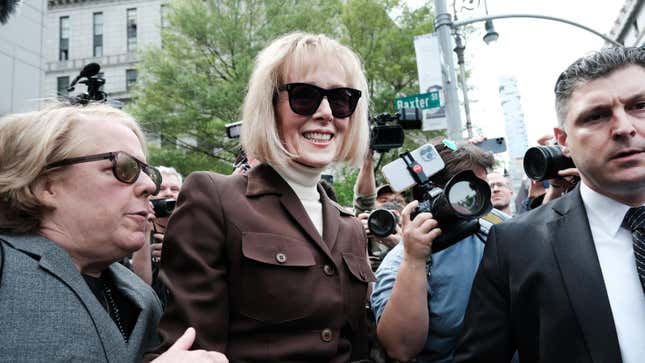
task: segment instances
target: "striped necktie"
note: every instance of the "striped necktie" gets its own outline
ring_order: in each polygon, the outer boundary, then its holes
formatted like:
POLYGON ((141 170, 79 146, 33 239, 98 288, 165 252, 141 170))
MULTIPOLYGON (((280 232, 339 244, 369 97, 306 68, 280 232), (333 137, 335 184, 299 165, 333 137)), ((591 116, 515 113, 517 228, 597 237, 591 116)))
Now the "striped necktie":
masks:
POLYGON ((645 294, 645 206, 630 208, 626 214, 623 222, 623 226, 631 231, 633 242, 633 247, 637 271, 644 292, 645 294))

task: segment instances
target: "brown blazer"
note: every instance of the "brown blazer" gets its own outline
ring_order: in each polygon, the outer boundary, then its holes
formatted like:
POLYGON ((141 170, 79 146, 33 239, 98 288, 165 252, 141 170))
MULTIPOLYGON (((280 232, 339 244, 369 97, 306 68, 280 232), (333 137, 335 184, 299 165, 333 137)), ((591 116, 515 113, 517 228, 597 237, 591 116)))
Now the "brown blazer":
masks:
POLYGON ((284 180, 269 165, 260 165, 245 175, 226 176, 204 172, 193 173, 186 179, 166 234, 162 258, 161 277, 170 291, 168 306, 160 323, 160 332, 163 343, 155 352, 163 352, 190 326, 196 327, 197 337, 193 349, 215 350, 224 353, 231 362, 346 362, 367 357, 365 304, 368 282, 375 280, 366 258, 366 237, 360 224, 351 213, 328 198, 319 185, 323 210, 324 230, 321 238, 296 195, 284 180))

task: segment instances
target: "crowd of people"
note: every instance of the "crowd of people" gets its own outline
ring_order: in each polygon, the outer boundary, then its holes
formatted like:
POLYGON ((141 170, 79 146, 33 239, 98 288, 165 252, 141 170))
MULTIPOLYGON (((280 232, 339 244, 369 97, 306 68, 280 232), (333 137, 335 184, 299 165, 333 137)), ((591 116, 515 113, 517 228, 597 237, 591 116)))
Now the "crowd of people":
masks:
POLYGON ((39 111, 4 116, 0 125, 0 361, 175 362, 395 362, 639 362, 645 354, 645 186, 645 50, 640 48, 607 48, 577 60, 558 77, 555 88, 558 123, 553 135, 563 154, 573 160, 576 168, 562 169, 549 182, 532 181, 515 194, 506 173, 494 170, 495 159, 474 142, 436 142, 433 148, 446 165, 427 181, 446 193, 447 204, 471 203, 471 196, 454 203, 451 198, 452 180, 467 172, 470 185, 480 183, 490 189, 484 215, 473 218, 474 228, 459 230, 435 208, 418 209, 427 190, 404 193, 386 184, 377 186, 367 120, 369 101, 368 83, 360 59, 351 49, 326 36, 295 32, 274 39, 257 57, 243 104, 241 142, 247 163, 228 176, 205 171, 183 176, 172 167, 148 165, 145 137, 136 121, 127 113, 104 104, 83 106, 55 105, 39 111), (339 205, 329 184, 320 182, 325 169, 339 162, 359 167, 353 209, 339 205), (397 222, 388 235, 374 234, 367 220, 375 209, 387 209, 397 222))

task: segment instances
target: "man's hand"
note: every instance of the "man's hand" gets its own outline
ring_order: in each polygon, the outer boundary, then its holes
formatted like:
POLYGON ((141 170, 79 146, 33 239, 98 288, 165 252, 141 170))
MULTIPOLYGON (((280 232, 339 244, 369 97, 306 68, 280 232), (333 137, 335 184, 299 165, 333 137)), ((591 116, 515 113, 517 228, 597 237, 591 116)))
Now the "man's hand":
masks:
MULTIPOLYGON (((368 238, 371 238, 373 241, 378 242, 388 247, 388 248, 392 248, 398 244, 401 239, 402 231, 401 226, 397 224, 395 232, 385 237, 378 237, 373 235, 370 230, 368 224, 369 213, 365 212, 358 215, 357 217, 363 226, 365 232, 368 238)), ((400 218, 398 211, 390 211, 397 215, 398 218, 400 218)))
POLYGON ((550 187, 563 191, 576 184, 580 177, 579 172, 577 168, 567 168, 569 169, 558 170, 558 177, 549 180, 550 187))
POLYGON ((192 362, 224 363, 228 363, 226 356, 218 352, 202 350, 189 350, 194 342, 196 334, 194 328, 190 327, 185 332, 170 348, 156 359, 152 362, 159 363, 192 362))
POLYGON ((385 245, 389 248, 393 248, 395 246, 401 241, 402 231, 401 227, 397 224, 396 227, 395 232, 385 237, 380 238, 378 237, 372 237, 375 238, 379 242, 385 245))
POLYGON ((357 218, 361 223, 368 238, 371 238, 372 236, 367 223, 369 215, 369 213, 367 212, 363 212, 358 215, 357 218))
POLYGON ((410 218, 411 213, 418 207, 418 201, 415 200, 408 204, 404 209, 402 213, 402 224, 403 240, 405 252, 405 257, 418 261, 425 261, 432 251, 432 241, 441 234, 441 230, 438 226, 438 222, 433 217, 431 213, 419 213, 412 221, 410 218))
POLYGON ((163 244, 164 234, 162 233, 154 233, 153 236, 154 243, 151 244, 151 256, 153 261, 157 263, 161 262, 161 256, 163 244))

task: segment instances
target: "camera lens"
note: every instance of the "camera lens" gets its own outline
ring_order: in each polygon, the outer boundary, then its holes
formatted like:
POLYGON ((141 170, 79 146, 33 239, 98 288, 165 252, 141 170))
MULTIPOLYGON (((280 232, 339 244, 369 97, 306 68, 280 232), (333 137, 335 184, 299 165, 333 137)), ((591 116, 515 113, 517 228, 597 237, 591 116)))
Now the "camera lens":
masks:
POLYGON ((559 146, 555 145, 551 146, 540 146, 529 148, 525 154, 523 163, 525 172, 529 178, 538 181, 540 181, 554 178, 558 176, 558 171, 561 170, 575 167, 575 166, 571 158, 565 156, 559 146))
POLYGON ((369 214, 368 220, 368 226, 372 234, 378 237, 385 237, 391 235, 396 230, 396 226, 398 222, 398 219, 394 213, 388 210, 384 209, 378 209, 369 214))
POLYGON ((464 217, 471 217, 480 215, 483 209, 485 209, 485 201, 483 197, 486 193, 481 192, 473 182, 467 180, 463 180, 456 183, 449 189, 448 200, 454 211, 464 217))

